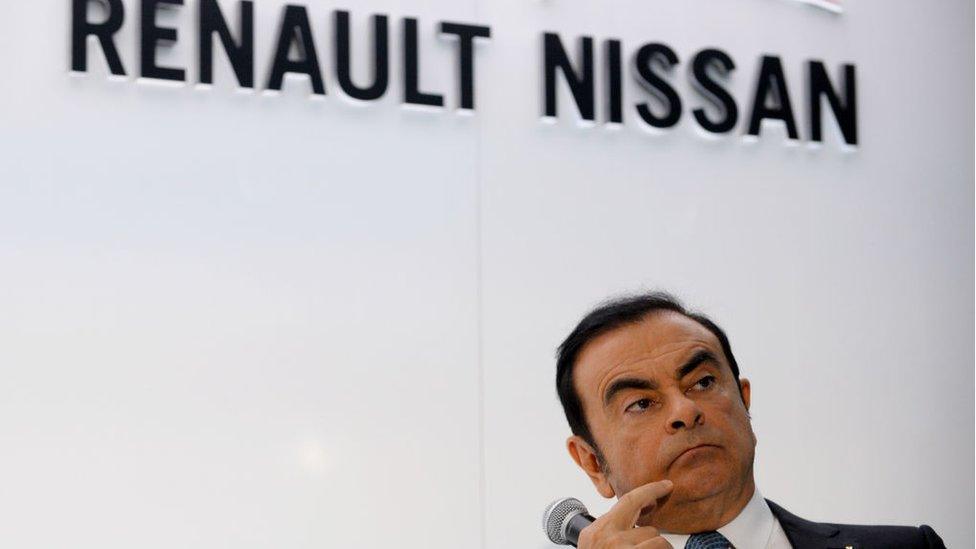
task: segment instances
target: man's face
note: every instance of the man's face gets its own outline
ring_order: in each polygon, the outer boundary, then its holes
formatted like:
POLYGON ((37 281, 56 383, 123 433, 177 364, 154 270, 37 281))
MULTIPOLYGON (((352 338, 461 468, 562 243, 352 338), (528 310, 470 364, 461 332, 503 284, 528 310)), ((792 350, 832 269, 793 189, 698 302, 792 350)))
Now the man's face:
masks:
POLYGON ((742 395, 717 338, 700 324, 678 313, 663 311, 654 313, 638 323, 617 328, 592 340, 582 348, 574 368, 574 381, 591 433, 605 460, 601 465, 591 447, 578 437, 568 439, 570 453, 605 497, 618 496, 649 482, 670 478, 675 490, 653 513, 641 517, 640 521, 676 532, 718 528, 736 515, 753 492, 752 466, 756 441, 747 413, 750 396, 749 380, 741 379, 742 395))

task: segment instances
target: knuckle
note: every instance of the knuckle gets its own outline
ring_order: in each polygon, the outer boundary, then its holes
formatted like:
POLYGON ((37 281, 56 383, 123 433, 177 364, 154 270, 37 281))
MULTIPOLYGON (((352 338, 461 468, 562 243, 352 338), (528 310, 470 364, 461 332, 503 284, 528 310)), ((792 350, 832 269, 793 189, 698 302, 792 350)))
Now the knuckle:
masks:
POLYGON ((595 548, 595 539, 599 528, 598 528, 595 523, 581 530, 578 542, 578 548, 583 549, 590 549, 595 548))
POLYGON ((618 540, 616 532, 609 531, 601 525, 595 523, 581 530, 578 545, 578 549, 608 549, 618 547, 618 540))
POLYGON ((652 540, 652 547, 658 549, 671 549, 672 545, 663 537, 657 537, 652 540))
POLYGON ((664 538, 659 536, 650 540, 648 544, 647 544, 650 549, 667 549, 672 547, 671 544, 664 538))

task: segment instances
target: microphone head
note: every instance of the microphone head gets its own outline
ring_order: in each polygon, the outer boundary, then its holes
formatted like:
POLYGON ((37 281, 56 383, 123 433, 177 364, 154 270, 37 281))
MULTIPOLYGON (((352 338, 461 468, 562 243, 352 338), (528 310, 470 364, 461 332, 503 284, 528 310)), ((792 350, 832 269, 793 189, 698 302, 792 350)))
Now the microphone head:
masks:
POLYGON ((550 541, 556 544, 570 544, 566 536, 566 526, 568 523, 568 519, 577 514, 586 514, 587 510, 583 503, 574 498, 562 498, 552 502, 546 507, 543 517, 543 527, 550 541))

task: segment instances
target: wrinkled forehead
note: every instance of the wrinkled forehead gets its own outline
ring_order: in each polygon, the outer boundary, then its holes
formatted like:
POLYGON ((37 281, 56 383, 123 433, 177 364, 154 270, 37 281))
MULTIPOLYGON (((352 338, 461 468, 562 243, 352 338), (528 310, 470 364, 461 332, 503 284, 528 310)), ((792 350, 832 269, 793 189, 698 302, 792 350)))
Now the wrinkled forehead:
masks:
POLYGON ((687 355, 698 349, 707 349, 724 363, 725 358, 721 345, 716 336, 698 322, 679 313, 671 311, 656 311, 638 322, 618 327, 591 340, 580 351, 573 372, 577 393, 584 398, 587 393, 598 391, 601 381, 619 371, 629 369, 666 370, 673 365, 676 369, 687 355))

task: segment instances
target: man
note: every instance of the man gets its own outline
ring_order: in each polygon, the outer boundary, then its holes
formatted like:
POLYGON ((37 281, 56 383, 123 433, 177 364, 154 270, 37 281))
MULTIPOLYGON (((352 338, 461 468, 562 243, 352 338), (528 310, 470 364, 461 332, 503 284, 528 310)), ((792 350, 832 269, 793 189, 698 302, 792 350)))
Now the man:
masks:
POLYGON ((558 349, 557 390, 573 434, 566 442, 570 455, 604 497, 620 498, 610 511, 580 532, 580 549, 640 548, 737 549, 912 548, 945 547, 941 539, 930 527, 866 526, 814 523, 800 518, 762 497, 754 482, 753 465, 756 440, 748 414, 752 392, 748 379, 741 378, 725 332, 706 317, 688 311, 668 294, 654 293, 610 301, 586 315, 558 349))

